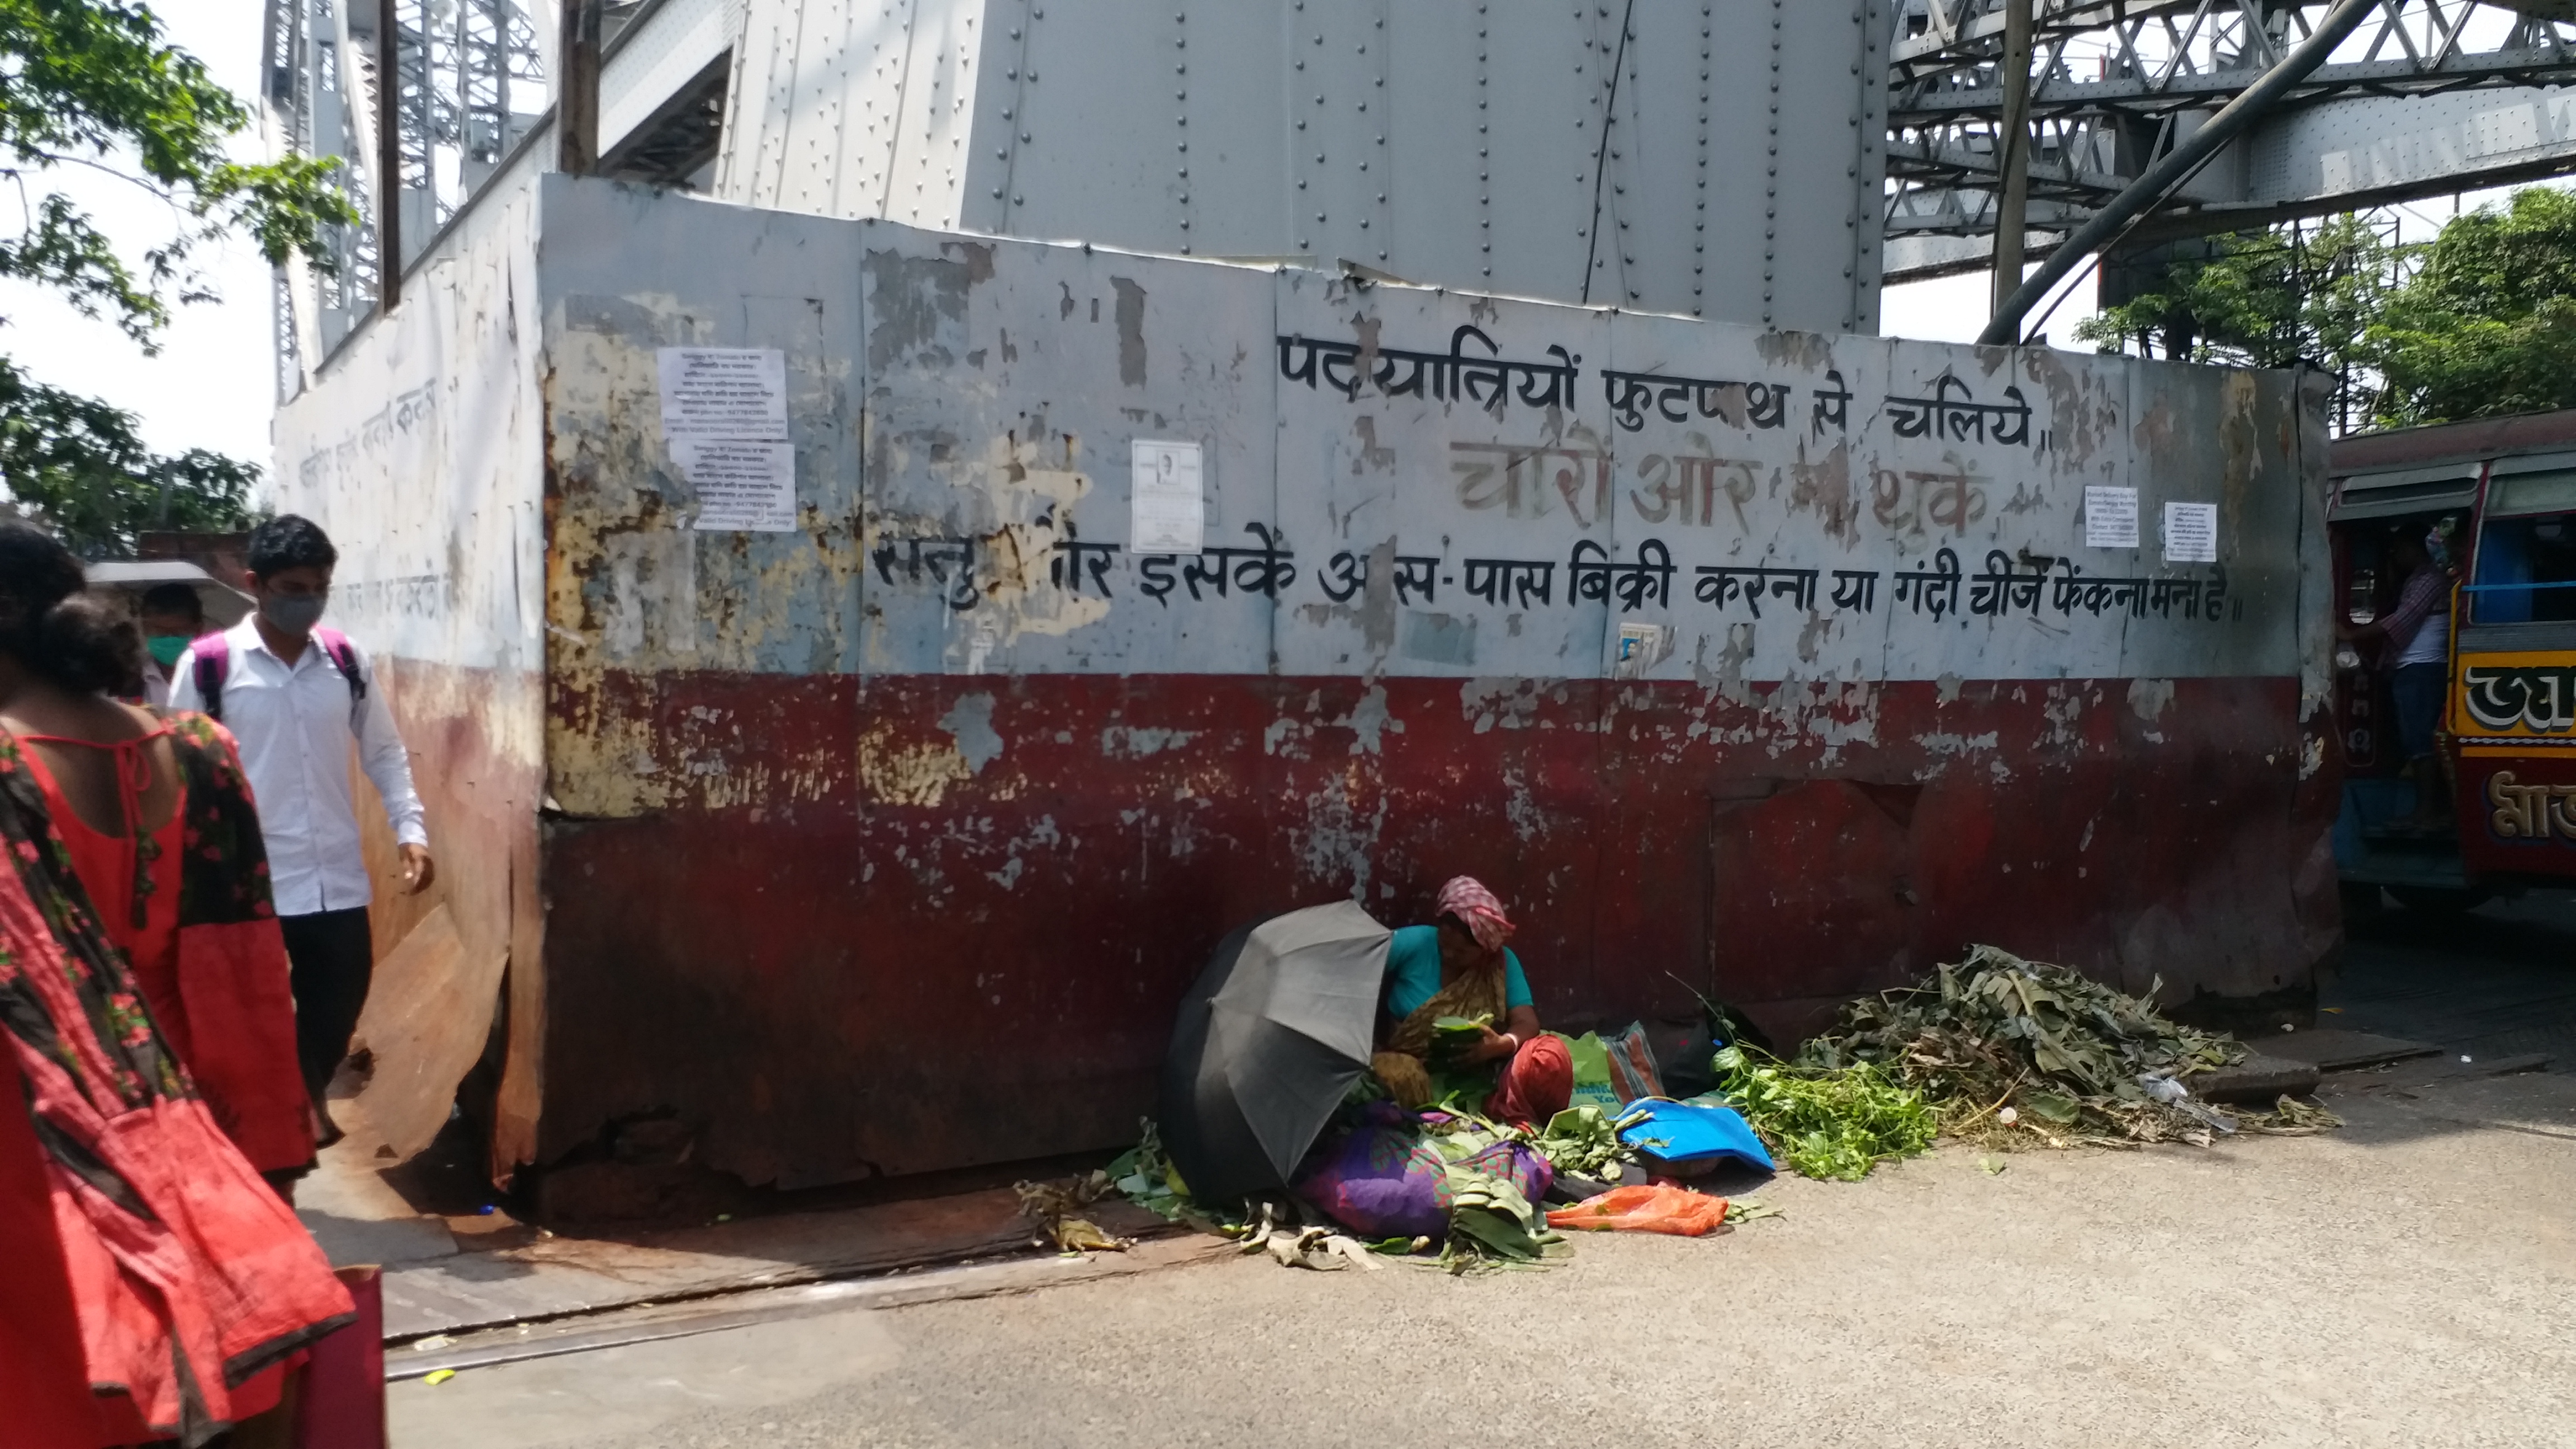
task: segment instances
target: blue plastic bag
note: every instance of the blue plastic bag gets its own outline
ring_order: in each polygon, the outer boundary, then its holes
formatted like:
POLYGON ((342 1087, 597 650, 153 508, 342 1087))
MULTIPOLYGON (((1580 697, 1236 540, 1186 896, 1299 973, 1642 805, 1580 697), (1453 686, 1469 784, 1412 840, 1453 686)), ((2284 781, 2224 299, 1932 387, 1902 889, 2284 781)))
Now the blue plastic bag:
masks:
POLYGON ((1765 1172, 1776 1171, 1773 1160, 1753 1130, 1735 1109, 1702 1099, 1693 1101, 1643 1100, 1629 1104, 1625 1114, 1645 1113, 1645 1117, 1620 1131, 1621 1141, 1654 1161, 1682 1169, 1703 1169, 1725 1160, 1738 1161, 1765 1172))

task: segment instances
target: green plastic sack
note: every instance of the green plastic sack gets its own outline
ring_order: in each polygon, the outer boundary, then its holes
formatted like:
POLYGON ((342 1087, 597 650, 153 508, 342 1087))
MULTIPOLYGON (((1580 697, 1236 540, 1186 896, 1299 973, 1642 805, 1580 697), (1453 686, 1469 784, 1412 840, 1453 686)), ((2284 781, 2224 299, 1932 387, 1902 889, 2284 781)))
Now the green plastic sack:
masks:
POLYGON ((1569 1037, 1561 1033, 1551 1033, 1567 1044, 1573 1065, 1573 1088, 1570 1106, 1593 1105, 1615 1118, 1623 1103, 1613 1079, 1606 1046, 1596 1033, 1587 1033, 1581 1037, 1569 1037))

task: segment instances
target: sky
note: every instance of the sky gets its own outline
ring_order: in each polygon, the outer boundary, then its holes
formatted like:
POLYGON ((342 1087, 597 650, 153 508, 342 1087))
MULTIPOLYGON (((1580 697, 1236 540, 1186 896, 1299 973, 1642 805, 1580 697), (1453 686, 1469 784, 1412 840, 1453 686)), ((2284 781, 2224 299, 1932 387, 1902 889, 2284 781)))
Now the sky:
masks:
MULTIPOLYGON (((182 308, 161 337, 159 355, 149 356, 106 321, 84 318, 50 292, 26 284, 0 281, 0 348, 42 381, 116 404, 137 415, 146 445, 166 454, 201 447, 270 466, 274 373, 270 269, 249 241, 234 240, 206 246, 196 260, 223 300, 182 308)), ((160 11, 170 41, 202 59, 217 82, 245 98, 256 95, 262 0, 185 0, 160 11)), ((1888 334, 1949 341, 1972 341, 1988 314, 1989 276, 1982 272, 1886 289, 1881 330, 1888 334)), ((126 183, 90 171, 68 170, 45 180, 88 208, 110 234, 136 249, 169 235, 174 224, 166 208, 126 183)), ((2085 273, 2043 328, 2055 345, 2074 347, 2073 326, 2093 310, 2094 285, 2085 273)), ((2399 208, 2406 238, 2426 239, 2455 209, 2445 198, 2399 208)), ((242 159, 259 159, 262 147, 254 126, 234 143, 242 159)), ((2505 193, 2491 191, 2462 198, 2467 207, 2505 193)))

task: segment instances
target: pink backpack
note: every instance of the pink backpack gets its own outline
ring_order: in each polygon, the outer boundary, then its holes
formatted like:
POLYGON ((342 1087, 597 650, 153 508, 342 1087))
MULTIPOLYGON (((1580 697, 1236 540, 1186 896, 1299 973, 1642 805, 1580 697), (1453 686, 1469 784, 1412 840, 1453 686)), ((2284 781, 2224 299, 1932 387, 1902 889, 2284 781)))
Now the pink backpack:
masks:
MULTIPOLYGON (((197 640, 190 649, 189 664, 205 714, 221 723, 223 687, 230 670, 232 651, 229 639, 223 634, 212 634, 197 640)), ((328 627, 315 627, 311 636, 347 683, 351 695, 350 724, 353 735, 359 732, 367 686, 358 666, 355 648, 345 635, 328 627)))

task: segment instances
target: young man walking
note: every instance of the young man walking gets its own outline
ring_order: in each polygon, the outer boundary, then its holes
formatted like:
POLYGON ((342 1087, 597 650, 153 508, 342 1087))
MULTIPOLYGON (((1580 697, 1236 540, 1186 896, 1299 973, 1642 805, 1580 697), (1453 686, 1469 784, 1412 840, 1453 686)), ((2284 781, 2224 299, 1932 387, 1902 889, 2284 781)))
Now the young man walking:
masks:
POLYGON ((260 525, 248 538, 246 579, 257 606, 237 627, 200 640, 177 668, 169 704, 213 715, 233 733, 254 793, 291 969, 299 1064, 327 1143, 339 1135, 326 1110, 324 1092, 346 1052, 368 990, 372 970, 371 885, 362 861, 347 765, 352 747, 381 797, 399 845, 405 888, 415 894, 430 885, 435 870, 407 756, 366 657, 343 634, 318 626, 327 603, 337 552, 318 525, 286 514, 260 525))

